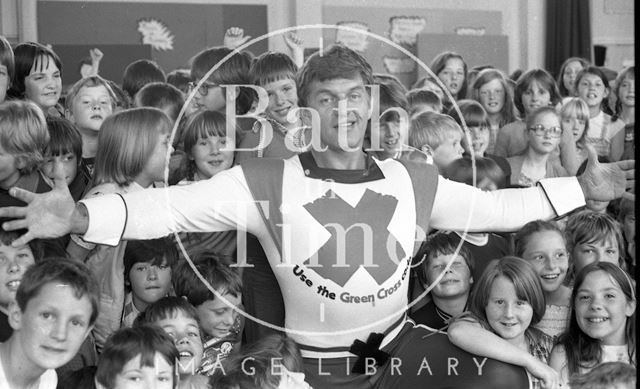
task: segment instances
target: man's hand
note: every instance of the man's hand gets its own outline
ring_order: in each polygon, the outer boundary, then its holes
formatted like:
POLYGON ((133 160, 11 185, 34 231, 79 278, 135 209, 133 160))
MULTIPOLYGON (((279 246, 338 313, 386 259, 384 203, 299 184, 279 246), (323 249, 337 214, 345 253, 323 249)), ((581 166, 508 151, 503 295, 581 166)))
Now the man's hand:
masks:
POLYGON ((223 45, 228 48, 233 50, 240 46, 249 40, 252 36, 244 36, 244 29, 237 27, 230 27, 225 33, 223 41, 223 45))
POLYGON ((54 186, 51 191, 39 194, 15 187, 10 189, 9 193, 14 197, 28 204, 23 207, 8 207, 0 208, 0 217, 17 219, 3 223, 3 229, 8 230, 28 229, 27 233, 12 242, 13 247, 24 245, 33 239, 53 238, 63 236, 72 232, 84 233, 88 225, 88 216, 84 215, 76 206, 67 186, 60 164, 55 172, 54 186))
POLYGON ((577 177, 583 191, 586 200, 609 201, 622 197, 634 200, 635 180, 634 181, 635 165, 635 161, 631 160, 611 163, 599 163, 596 151, 591 145, 586 145, 589 154, 587 166, 583 174, 577 177), (631 192, 626 191, 631 188, 631 192))

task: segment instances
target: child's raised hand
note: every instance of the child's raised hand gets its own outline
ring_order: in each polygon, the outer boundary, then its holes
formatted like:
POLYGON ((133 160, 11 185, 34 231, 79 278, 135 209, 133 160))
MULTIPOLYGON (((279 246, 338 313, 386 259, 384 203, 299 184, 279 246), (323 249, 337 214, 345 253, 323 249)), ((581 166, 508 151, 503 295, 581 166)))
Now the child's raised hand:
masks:
POLYGON ((283 38, 285 42, 289 48, 293 52, 297 50, 302 50, 304 41, 300 38, 298 36, 294 31, 291 31, 283 35, 283 38))
POLYGON ((234 49, 240 46, 249 40, 252 36, 244 36, 244 29, 237 27, 230 27, 225 33, 223 41, 224 46, 230 49, 234 49))
POLYGON ((634 201, 635 179, 634 181, 635 165, 635 161, 631 160, 614 162, 615 163, 602 163, 598 162, 598 156, 596 151, 591 145, 587 144, 586 148, 589 154, 588 161, 584 173, 577 177, 586 199, 600 201, 611 201, 619 197, 628 198, 634 201), (631 192, 626 191, 631 188, 631 192))
POLYGON ((303 41, 293 30, 283 35, 283 39, 289 48, 291 52, 291 56, 296 66, 301 67, 304 61, 304 54, 303 41))
POLYGON ((94 48, 89 50, 89 52, 92 63, 99 63, 103 57, 104 55, 98 48, 94 48))
POLYGON ((34 239, 53 238, 63 236, 73 231, 74 221, 79 221, 76 214, 76 207, 65 180, 62 165, 58 164, 54 171, 54 186, 51 191, 43 193, 34 193, 20 188, 14 187, 9 190, 10 195, 26 203, 25 207, 6 207, 0 208, 0 217, 16 219, 3 223, 4 230, 12 230, 27 229, 26 233, 11 243, 15 247, 23 245, 34 239))

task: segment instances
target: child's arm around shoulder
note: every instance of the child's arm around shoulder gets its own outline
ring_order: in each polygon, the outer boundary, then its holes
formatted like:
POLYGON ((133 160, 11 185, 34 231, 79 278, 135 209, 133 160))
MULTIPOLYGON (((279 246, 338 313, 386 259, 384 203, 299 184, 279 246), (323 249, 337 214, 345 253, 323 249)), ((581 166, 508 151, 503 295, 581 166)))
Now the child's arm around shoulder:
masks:
POLYGON ((553 387, 553 383, 558 381, 558 374, 543 362, 539 360, 528 352, 517 347, 490 331, 484 328, 474 317, 464 312, 462 315, 454 319, 449 326, 447 333, 450 341, 455 345, 468 352, 523 367, 532 375, 543 381, 546 387, 553 387))
POLYGON ((569 378, 567 357, 565 348, 562 344, 557 344, 552 350, 549 359, 549 366, 559 373, 561 382, 564 385, 568 385, 569 378))
POLYGON ((484 328, 472 314, 464 313, 452 320, 447 331, 449 339, 452 343, 468 352, 488 357, 521 366, 526 367, 532 357, 528 352, 519 349, 498 336, 494 333, 484 328))

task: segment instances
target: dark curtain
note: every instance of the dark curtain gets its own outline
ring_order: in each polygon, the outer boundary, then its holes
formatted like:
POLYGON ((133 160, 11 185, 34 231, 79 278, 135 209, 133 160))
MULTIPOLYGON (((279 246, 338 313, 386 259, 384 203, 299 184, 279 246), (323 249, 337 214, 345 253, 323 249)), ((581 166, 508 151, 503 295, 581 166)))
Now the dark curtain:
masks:
POLYGON ((546 55, 545 68, 556 76, 562 63, 569 57, 580 57, 591 60, 592 56, 591 51, 591 27, 589 1, 583 0, 547 0, 546 55))

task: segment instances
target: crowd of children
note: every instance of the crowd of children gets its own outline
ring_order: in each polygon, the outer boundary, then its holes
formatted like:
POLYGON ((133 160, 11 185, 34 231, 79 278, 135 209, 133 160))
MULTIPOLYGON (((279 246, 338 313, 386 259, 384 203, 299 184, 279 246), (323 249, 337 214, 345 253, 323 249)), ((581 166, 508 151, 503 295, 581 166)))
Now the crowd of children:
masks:
MULTIPOLYGON (((303 372, 308 368, 296 342, 270 325, 285 326, 283 296, 257 239, 238 225, 238 231, 186 232, 151 240, 124 240, 122 231, 109 245, 92 243, 75 234, 14 244, 25 231, 0 230, 0 388, 98 388, 309 388, 303 372), (246 260, 263 266, 235 266, 246 260), (261 320, 240 315, 243 310, 261 320)), ((8 191, 15 186, 36 193, 50 192, 64 181, 75 201, 113 194, 123 195, 165 185, 195 187, 240 163, 269 164, 298 155, 327 142, 312 131, 316 113, 300 108, 308 106, 305 78, 324 76, 302 72, 302 42, 293 33, 284 37, 291 54, 268 52, 258 56, 233 50, 247 40, 240 28, 231 28, 225 37, 226 46, 205 49, 192 57, 189 70, 177 69, 167 73, 151 60, 141 59, 125 67, 121 85, 98 75, 102 53, 95 49, 81 67, 84 76, 64 92, 62 62, 53 49, 31 41, 12 46, 0 35, 0 208, 25 205, 8 191), (241 88, 234 94, 226 89, 228 84, 257 86, 241 88), (230 123, 227 112, 237 114, 230 123)), ((421 297, 406 313, 416 323, 447 335, 450 343, 469 353, 526 368, 531 388, 591 387, 594 381, 635 387, 635 209, 633 201, 624 198, 611 201, 586 200, 586 206, 550 221, 534 220, 511 232, 476 229, 472 232, 434 230, 425 237, 411 264, 410 298, 421 297)), ((575 176, 585 169, 591 146, 603 162, 634 158, 634 66, 622 70, 614 80, 582 58, 568 58, 559 70, 529 69, 513 80, 493 66, 469 69, 462 55, 444 51, 430 63, 435 77, 420 78, 409 90, 390 74, 374 74, 380 117, 379 125, 369 125, 365 138, 376 160, 391 159, 434 166, 444 178, 487 190, 533 187, 546 178, 575 176)), ((314 103, 338 111, 341 100, 358 106, 366 93, 354 87, 340 96, 326 92, 314 103)), ((362 117, 355 107, 334 128, 349 128, 362 117)), ((184 230, 199 231, 211 216, 204 210, 184 230)), ((293 274, 312 284, 296 267, 293 274)), ((307 168, 305 176, 319 174, 307 168)))

